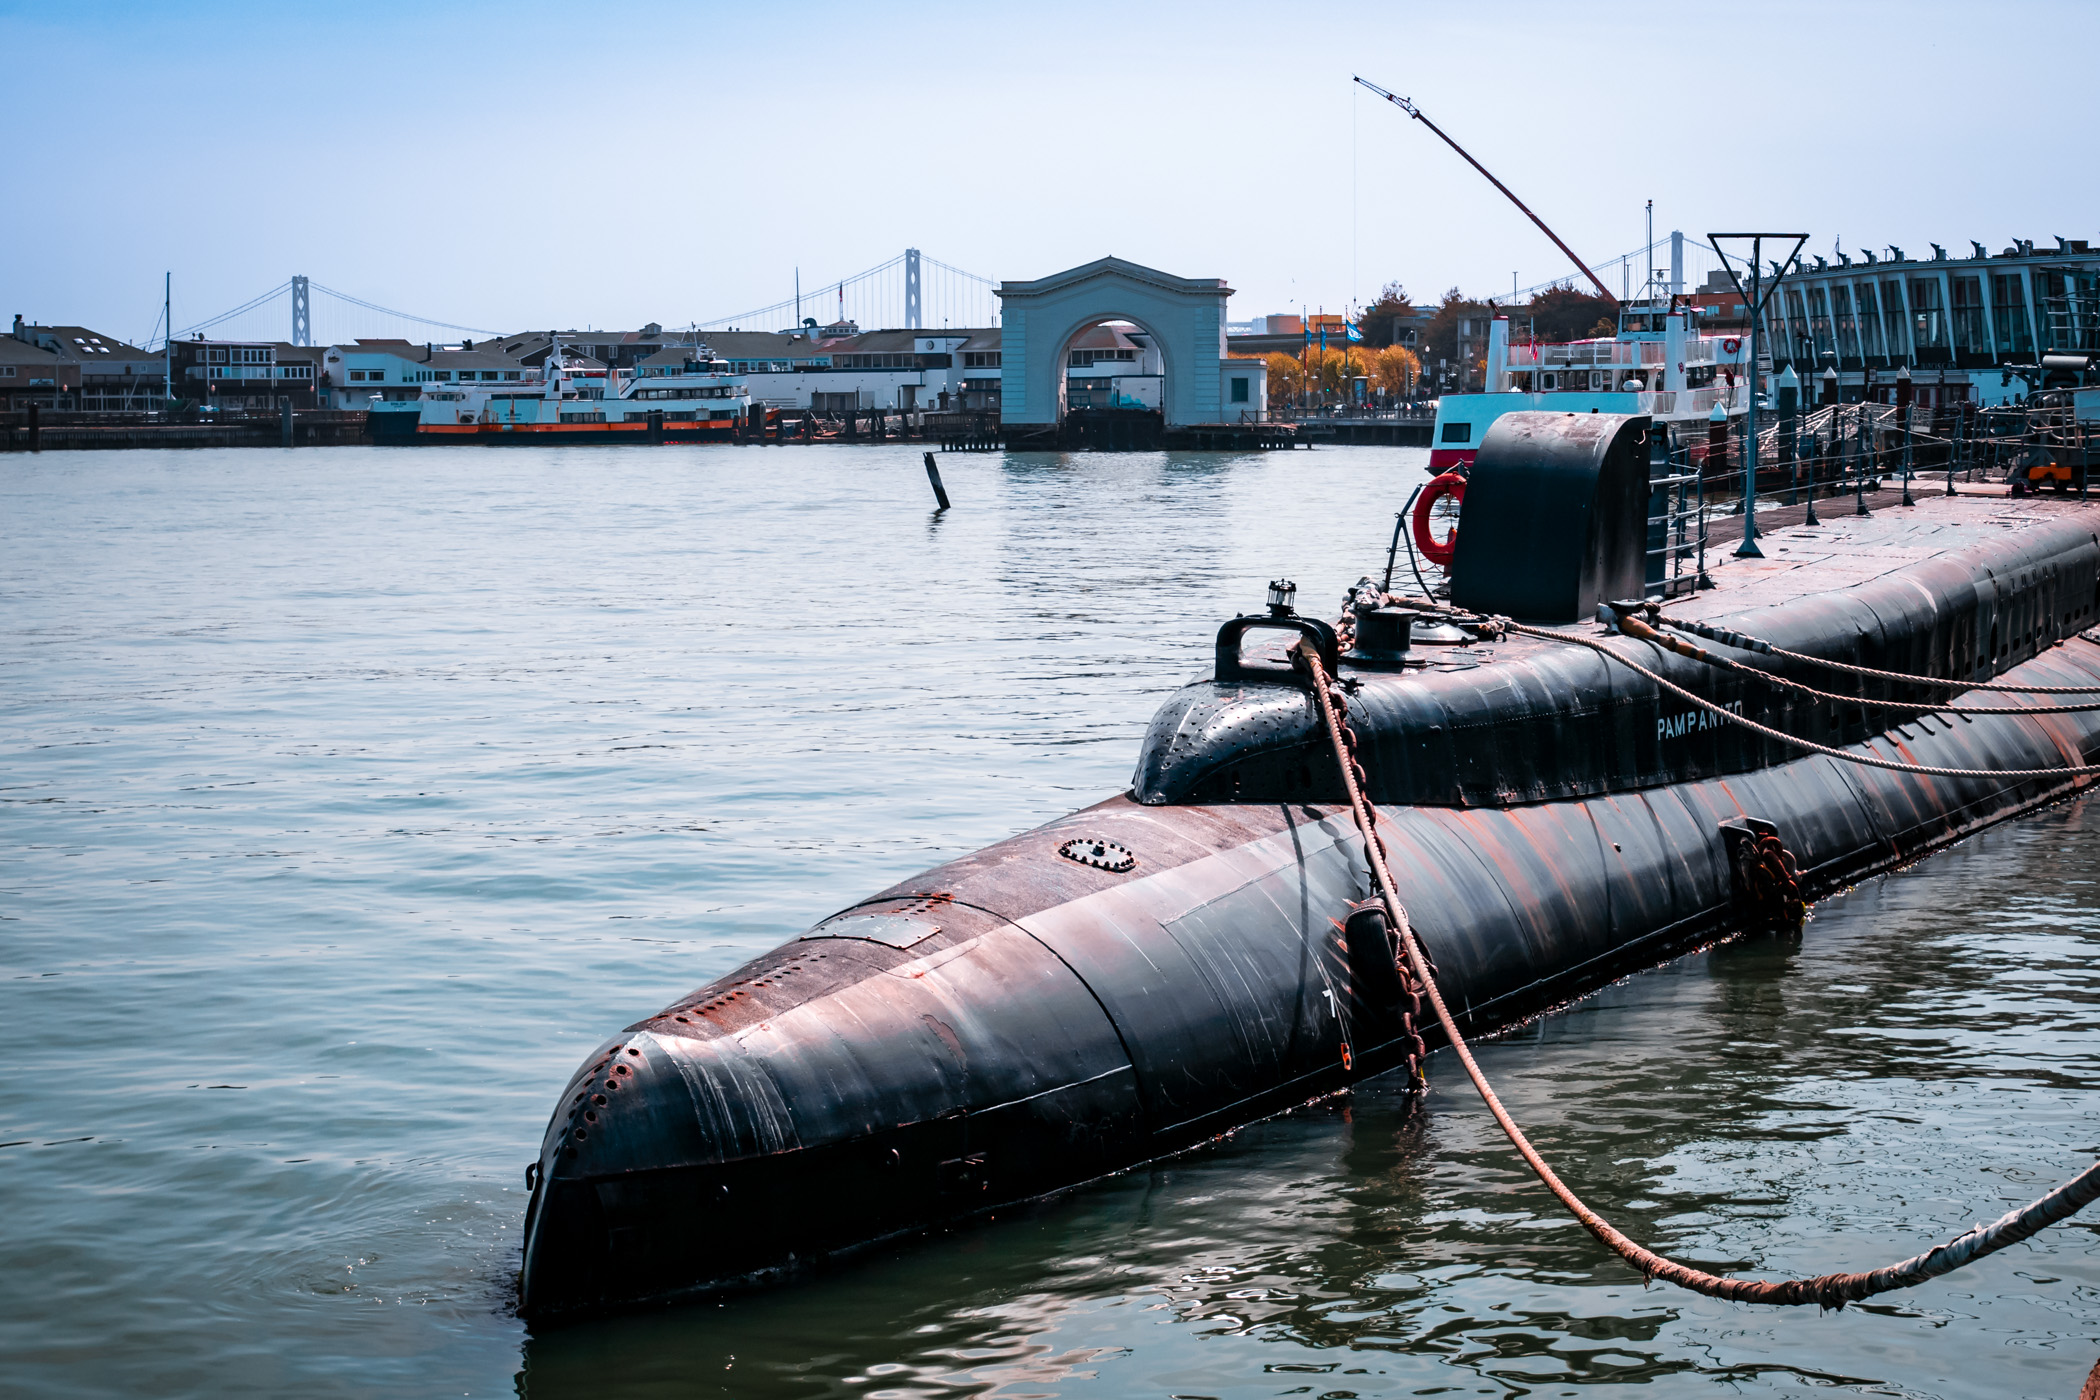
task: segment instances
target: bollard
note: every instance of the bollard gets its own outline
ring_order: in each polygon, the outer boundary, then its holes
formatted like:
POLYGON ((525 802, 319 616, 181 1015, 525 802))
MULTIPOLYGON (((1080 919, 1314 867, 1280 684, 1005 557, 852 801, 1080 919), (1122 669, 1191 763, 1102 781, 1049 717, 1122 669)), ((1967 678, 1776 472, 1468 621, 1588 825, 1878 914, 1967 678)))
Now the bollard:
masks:
POLYGON ((1807 526, 1819 526, 1821 522, 1816 511, 1816 496, 1821 473, 1820 468, 1823 455, 1823 442, 1820 434, 1811 434, 1806 455, 1808 464, 1807 508, 1803 524, 1807 526))
POLYGON ((663 444, 665 437, 665 418, 663 410, 648 410, 646 421, 646 432, 648 442, 653 445, 663 444))
POLYGON ((1855 477, 1856 515, 1867 516, 1872 515, 1864 500, 1864 480, 1866 472, 1866 463, 1863 433, 1864 426, 1863 407, 1862 416, 1856 421, 1853 439, 1852 459, 1855 477))
POLYGON ((748 420, 751 431, 759 444, 763 446, 766 411, 764 405, 754 403, 748 407, 748 420))
POLYGON ((40 420, 40 406, 32 401, 28 407, 28 450, 34 454, 41 451, 40 438, 41 427, 40 420))
POLYGON ((294 447, 294 412, 291 399, 287 397, 280 400, 281 416, 281 446, 288 449, 294 447))
POLYGON ((1777 447, 1780 463, 1786 469, 1789 485, 1786 503, 1790 506, 1798 501, 1798 406, 1799 396, 1798 377, 1790 364, 1777 380, 1777 408, 1778 414, 1777 447))
POLYGON ((1839 394, 1839 378, 1835 366, 1829 366, 1824 370, 1821 380, 1821 395, 1818 406, 1830 406, 1837 403, 1839 394))
POLYGON ((1702 475, 1725 486, 1723 479, 1727 473, 1729 456, 1728 443, 1728 421, 1724 411, 1717 403, 1709 416, 1707 452, 1702 475))
POLYGON ((923 455, 925 469, 938 505, 937 513, 951 509, 951 503, 945 489, 933 452, 927 451, 923 455))

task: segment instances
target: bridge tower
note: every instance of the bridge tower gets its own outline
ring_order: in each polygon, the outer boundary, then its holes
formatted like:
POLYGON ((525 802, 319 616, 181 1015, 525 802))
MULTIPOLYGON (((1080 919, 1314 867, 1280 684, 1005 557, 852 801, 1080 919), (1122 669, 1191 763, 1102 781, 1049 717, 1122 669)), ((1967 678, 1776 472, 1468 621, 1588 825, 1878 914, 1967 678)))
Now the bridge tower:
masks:
POLYGON ((296 346, 309 346, 313 345, 311 325, 308 276, 294 275, 291 279, 292 301, 292 318, 291 343, 296 346))
POLYGON ((921 260, 920 249, 908 248, 905 255, 905 328, 917 329, 922 327, 921 276, 921 260))

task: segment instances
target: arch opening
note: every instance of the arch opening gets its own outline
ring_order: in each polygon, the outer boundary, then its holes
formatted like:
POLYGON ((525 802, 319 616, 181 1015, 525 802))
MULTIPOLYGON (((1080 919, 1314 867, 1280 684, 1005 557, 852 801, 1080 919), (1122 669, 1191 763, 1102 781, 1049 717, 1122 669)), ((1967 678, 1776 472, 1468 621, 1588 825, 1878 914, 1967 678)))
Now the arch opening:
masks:
POLYGON ((1156 450, 1163 444, 1169 380, 1165 349, 1157 332, 1136 316, 1105 311, 1073 327, 1057 344, 1058 444, 1068 449, 1156 450))

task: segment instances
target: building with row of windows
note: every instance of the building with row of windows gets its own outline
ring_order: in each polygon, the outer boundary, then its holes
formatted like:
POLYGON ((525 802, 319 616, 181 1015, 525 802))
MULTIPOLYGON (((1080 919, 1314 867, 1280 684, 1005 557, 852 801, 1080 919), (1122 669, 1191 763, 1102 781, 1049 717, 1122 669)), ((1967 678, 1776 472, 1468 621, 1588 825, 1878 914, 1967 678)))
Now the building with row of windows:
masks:
POLYGON ((1896 247, 1832 259, 1816 255, 1804 269, 1788 275, 1768 305, 1764 330, 1774 370, 1792 365, 1805 381, 1834 365, 1846 398, 1889 396, 1894 370, 1908 366, 1922 403, 1974 399, 1987 405, 2023 395, 2043 370, 2043 357, 2054 355, 2069 372, 2069 361, 2100 357, 2100 255, 2084 240, 2057 239, 2053 248, 2022 240, 1994 253, 1973 241, 1971 255, 1958 258, 1936 243, 1929 258, 1912 258, 1896 247))

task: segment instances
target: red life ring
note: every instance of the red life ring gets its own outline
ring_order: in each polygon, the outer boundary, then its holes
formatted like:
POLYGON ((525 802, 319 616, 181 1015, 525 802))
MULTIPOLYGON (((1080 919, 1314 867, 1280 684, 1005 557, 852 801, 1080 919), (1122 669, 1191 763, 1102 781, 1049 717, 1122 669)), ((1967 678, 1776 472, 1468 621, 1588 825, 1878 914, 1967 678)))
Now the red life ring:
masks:
POLYGON ((1431 513, 1436 503, 1448 496, 1455 502, 1462 504, 1465 492, 1466 478, 1454 473, 1446 473, 1433 478, 1419 494, 1412 516, 1412 533, 1417 547, 1422 555, 1441 568, 1448 568, 1455 555, 1457 531, 1455 526, 1447 539, 1438 542, 1430 530, 1431 513))
POLYGON ((1739 351, 1741 344, 1740 337, 1727 337, 1722 340, 1722 348, 1724 352, 1732 355, 1739 351))

